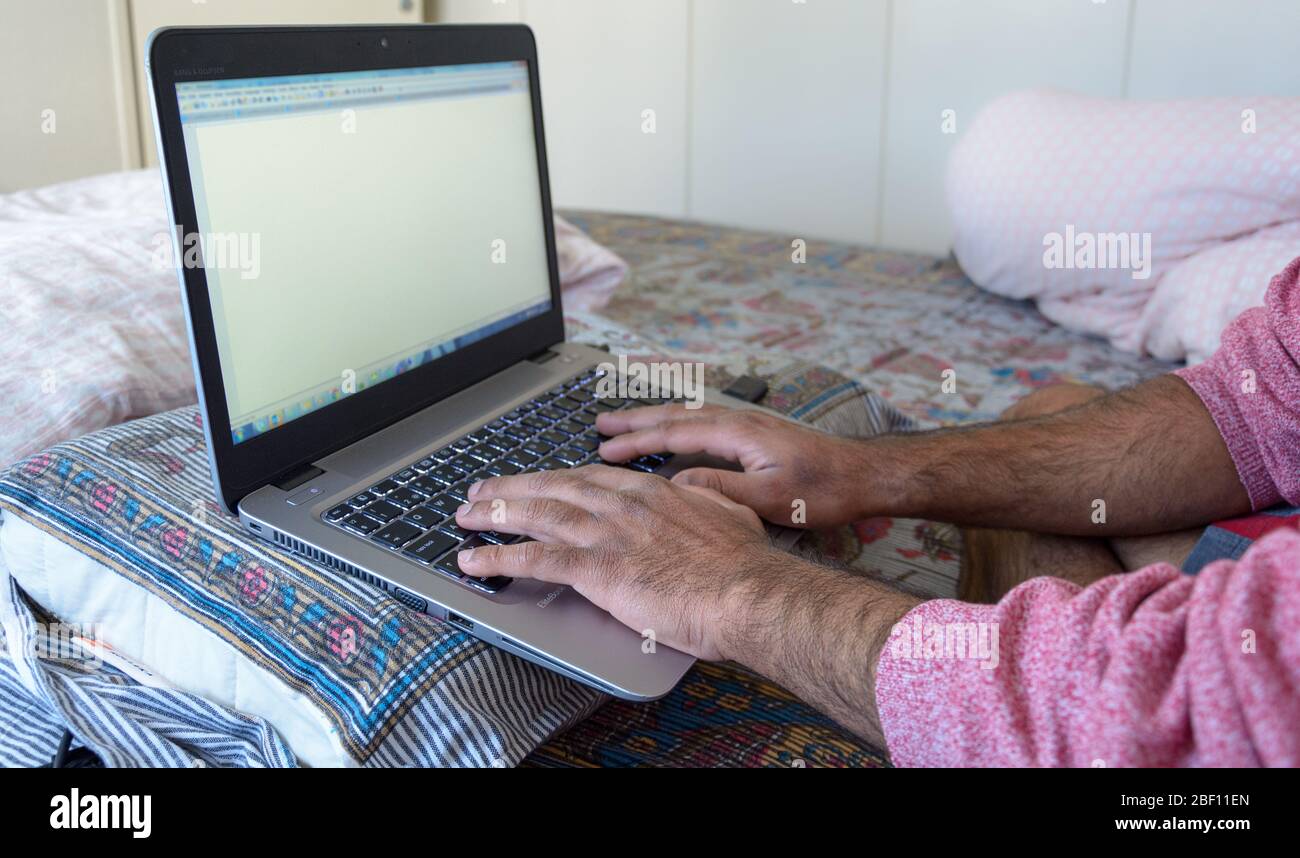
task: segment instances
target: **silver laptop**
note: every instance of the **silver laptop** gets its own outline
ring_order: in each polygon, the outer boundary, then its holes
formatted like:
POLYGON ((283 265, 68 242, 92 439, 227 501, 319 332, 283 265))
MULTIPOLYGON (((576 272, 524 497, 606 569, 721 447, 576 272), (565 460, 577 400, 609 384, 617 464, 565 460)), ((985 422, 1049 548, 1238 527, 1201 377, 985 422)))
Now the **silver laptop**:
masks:
MULTIPOLYGON (((470 483, 485 476, 597 462, 596 414, 638 403, 596 395, 597 367, 611 356, 564 338, 534 39, 526 26, 166 29, 152 34, 147 52, 155 117, 213 477, 218 497, 248 531, 322 565, 380 587, 405 604, 530 661, 620 697, 646 701, 668 693, 694 660, 666 646, 644 647, 642 638, 570 589, 525 579, 477 579, 460 574, 455 555, 465 545, 511 542, 519 536, 461 531, 452 517, 470 483)), ((652 455, 628 466, 668 476, 699 461, 652 455)))

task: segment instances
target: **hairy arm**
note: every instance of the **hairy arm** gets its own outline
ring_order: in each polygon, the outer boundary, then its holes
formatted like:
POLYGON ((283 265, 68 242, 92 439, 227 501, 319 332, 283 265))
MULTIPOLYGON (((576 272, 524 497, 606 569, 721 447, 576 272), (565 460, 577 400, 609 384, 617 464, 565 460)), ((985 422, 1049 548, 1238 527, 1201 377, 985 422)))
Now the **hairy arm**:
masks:
POLYGON ((1069 410, 1040 418, 861 440, 836 437, 764 413, 707 409, 693 413, 676 405, 600 414, 598 427, 612 438, 601 446, 601 456, 616 462, 651 452, 705 453, 739 463, 744 472, 695 467, 676 476, 676 482, 709 488, 746 505, 774 523, 825 527, 876 516, 916 517, 972 525, 1098 536, 1162 533, 1250 511, 1252 504, 1213 417, 1188 383, 1172 374, 1069 410), (791 520, 792 509, 807 511, 806 521, 791 520))
POLYGON ((775 681, 867 741, 883 749, 886 744, 876 699, 876 668, 894 626, 921 600, 864 578, 779 554, 770 560, 771 568, 743 580, 732 596, 721 648, 725 656, 775 681))
POLYGON ((918 517, 988 527, 1005 527, 1074 535, 1128 535, 1170 531, 1248 512, 1252 505, 1215 422, 1197 394, 1181 379, 1171 374, 1050 416, 975 427, 895 436, 860 443, 857 452, 856 471, 864 476, 861 514, 918 517))

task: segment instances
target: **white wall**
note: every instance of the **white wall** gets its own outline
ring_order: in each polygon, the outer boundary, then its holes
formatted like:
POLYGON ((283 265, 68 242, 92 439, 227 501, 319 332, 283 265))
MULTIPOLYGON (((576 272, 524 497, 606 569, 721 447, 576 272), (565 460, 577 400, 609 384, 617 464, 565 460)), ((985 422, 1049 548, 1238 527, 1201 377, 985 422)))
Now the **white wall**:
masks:
POLYGON ((142 161, 144 165, 155 166, 158 162, 146 73, 143 66, 144 50, 149 34, 164 26, 340 24, 419 23, 424 17, 422 0, 196 0, 129 0, 132 38, 132 58, 135 68, 142 161))
POLYGON ((434 13, 443 21, 524 21, 537 31, 554 191, 559 206, 645 212, 936 253, 946 253, 950 237, 942 186, 947 153, 979 108, 995 96, 1019 88, 1050 86, 1110 97, 1158 98, 1263 94, 1300 95, 1300 68, 1292 47, 1300 27, 1300 2, 1288 0, 729 0, 437 0, 434 13), (641 110, 655 108, 659 125, 653 139, 640 133, 641 110), (955 111, 957 133, 942 132, 943 111, 955 111))
MULTIPOLYGON (((1300 2, 1289 0, 628 0, 427 0, 434 16, 451 21, 525 21, 538 32, 553 187, 558 205, 689 217, 785 233, 944 253, 949 234, 942 192, 946 155, 981 105, 1009 89, 1051 85, 1099 95, 1157 98, 1215 95, 1300 95, 1300 68, 1292 47, 1300 27, 1300 2), (944 110, 955 110, 957 135, 942 133, 944 110), (643 133, 645 110, 654 110, 655 134, 643 133)), ((157 24, 417 20, 425 3, 415 0, 0 0, 0 192, 153 162, 152 129, 138 60, 146 33, 157 24), (44 133, 45 110, 54 110, 56 133, 44 133)))
POLYGON ((139 156, 132 73, 125 54, 129 40, 126 0, 42 0, 38 2, 0 1, 0 192, 48 184, 90 174, 135 167, 139 156))
POLYGON ((0 193, 101 173, 157 164, 153 131, 142 52, 149 32, 159 26, 300 23, 417 23, 425 18, 425 0, 0 0, 0 193))

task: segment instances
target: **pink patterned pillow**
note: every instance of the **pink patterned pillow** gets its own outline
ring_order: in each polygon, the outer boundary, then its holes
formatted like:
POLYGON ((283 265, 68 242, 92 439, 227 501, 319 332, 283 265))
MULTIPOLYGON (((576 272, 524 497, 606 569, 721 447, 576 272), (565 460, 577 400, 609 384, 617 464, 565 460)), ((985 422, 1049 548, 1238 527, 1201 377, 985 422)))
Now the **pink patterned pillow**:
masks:
POLYGON ((1243 308, 1261 303, 1269 278, 1299 253, 1300 206, 1300 98, 1225 98, 1153 102, 1102 99, 1049 91, 1030 91, 1007 95, 982 110, 954 151, 949 165, 948 190, 956 256, 969 276, 980 286, 1009 297, 1034 299, 1044 314, 1065 327, 1108 338, 1117 348, 1172 359, 1200 360, 1214 351, 1222 328, 1243 308))

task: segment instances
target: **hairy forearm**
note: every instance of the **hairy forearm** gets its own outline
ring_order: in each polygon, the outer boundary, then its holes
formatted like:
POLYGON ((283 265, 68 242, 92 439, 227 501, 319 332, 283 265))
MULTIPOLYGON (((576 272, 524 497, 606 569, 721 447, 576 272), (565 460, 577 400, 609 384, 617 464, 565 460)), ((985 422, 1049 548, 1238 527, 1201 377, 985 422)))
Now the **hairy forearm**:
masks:
POLYGON ((894 626, 920 600, 868 579, 784 555, 776 555, 757 571, 733 595, 724 636, 726 656, 773 680, 859 736, 881 748, 886 747, 875 700, 876 664, 894 626))
POLYGON ((1118 536, 1166 532, 1248 512, 1250 503, 1214 421, 1195 393, 1177 376, 1164 376, 1062 413, 1031 419, 877 439, 859 445, 857 468, 863 476, 863 514, 925 518, 986 527, 1005 527, 1062 534, 1118 536))

